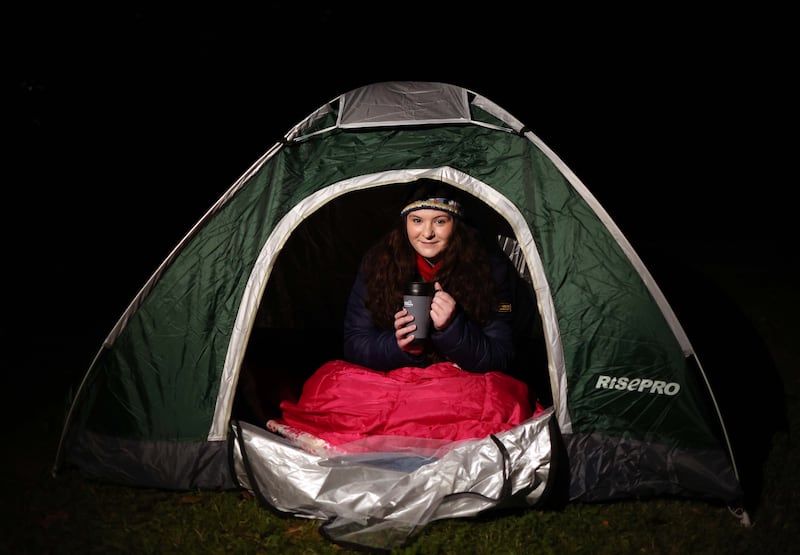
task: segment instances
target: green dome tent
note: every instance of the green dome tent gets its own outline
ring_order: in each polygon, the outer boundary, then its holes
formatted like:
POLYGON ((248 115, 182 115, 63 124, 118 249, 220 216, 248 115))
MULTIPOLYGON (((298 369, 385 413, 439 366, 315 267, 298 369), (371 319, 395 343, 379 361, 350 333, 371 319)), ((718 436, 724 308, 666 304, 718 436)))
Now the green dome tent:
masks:
MULTIPOLYGON (((67 416, 53 472, 70 463, 90 477, 130 485, 178 489, 247 487, 281 511, 337 522, 327 527, 331 538, 369 545, 398 543, 431 519, 469 515, 500 506, 543 505, 558 475, 567 476, 569 501, 601 501, 669 495, 737 504, 741 498, 739 480, 723 423, 699 359, 674 312, 636 252, 589 190, 539 138, 505 110, 473 91, 440 82, 385 82, 362 87, 333 98, 300 122, 256 162, 201 218, 147 281, 106 338, 79 387, 67 416), (520 360, 515 371, 549 401, 545 414, 506 437, 491 438, 442 455, 479 478, 433 497, 406 473, 388 475, 369 464, 372 487, 411 505, 428 496, 412 518, 400 517, 387 506, 371 506, 366 517, 340 498, 309 494, 310 474, 297 485, 280 474, 275 456, 296 467, 297 474, 325 472, 327 480, 346 490, 355 465, 364 477, 364 461, 321 461, 272 436, 258 419, 245 417, 245 382, 262 380, 251 387, 265 412, 275 411, 281 387, 297 387, 323 360, 337 358, 346 297, 363 250, 388 226, 408 184, 422 178, 439 179, 463 190, 472 200, 470 211, 497 238, 520 273, 520 307, 528 297, 534 312, 520 322, 519 339, 544 355, 520 360), (476 491, 483 486, 500 488, 468 500, 448 497, 454 491, 476 491), (483 453, 495 466, 481 467, 473 449, 483 453)), ((442 470, 426 464, 424 481, 442 470)))

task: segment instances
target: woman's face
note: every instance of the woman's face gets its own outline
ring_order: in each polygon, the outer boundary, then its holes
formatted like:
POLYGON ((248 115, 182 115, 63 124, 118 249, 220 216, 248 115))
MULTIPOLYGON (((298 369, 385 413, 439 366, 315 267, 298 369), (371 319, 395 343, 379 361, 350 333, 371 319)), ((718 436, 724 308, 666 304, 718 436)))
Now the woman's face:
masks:
POLYGON ((450 213, 432 209, 420 209, 409 213, 406 217, 406 229, 409 242, 417 253, 435 263, 447 247, 454 228, 454 219, 450 213))

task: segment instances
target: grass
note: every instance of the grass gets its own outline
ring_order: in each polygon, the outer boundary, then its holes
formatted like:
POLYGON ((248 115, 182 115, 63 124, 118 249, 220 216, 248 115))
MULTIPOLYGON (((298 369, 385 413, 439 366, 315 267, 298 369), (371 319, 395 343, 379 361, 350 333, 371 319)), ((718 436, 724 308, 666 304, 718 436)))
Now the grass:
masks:
MULTIPOLYGON (((796 553, 800 551, 800 452, 797 437, 800 426, 799 382, 800 350, 798 341, 796 274, 708 269, 708 274, 741 308, 765 342, 781 376, 788 427, 771 434, 752 513, 754 527, 743 527, 726 507, 699 501, 658 499, 597 504, 572 503, 561 509, 498 513, 472 519, 451 519, 430 523, 408 546, 394 550, 399 554, 645 554, 796 553)), ((348 553, 352 550, 331 543, 320 534, 318 521, 280 516, 259 505, 255 497, 245 491, 210 492, 206 491, 180 492, 124 487, 87 481, 69 469, 56 478, 49 475, 64 407, 56 401, 45 406, 26 404, 27 410, 6 415, 5 451, 1 469, 3 498, 0 519, 0 552, 16 555, 74 553, 199 554, 348 553)), ((741 406, 744 415, 757 414, 766 408, 757 404, 741 406)))

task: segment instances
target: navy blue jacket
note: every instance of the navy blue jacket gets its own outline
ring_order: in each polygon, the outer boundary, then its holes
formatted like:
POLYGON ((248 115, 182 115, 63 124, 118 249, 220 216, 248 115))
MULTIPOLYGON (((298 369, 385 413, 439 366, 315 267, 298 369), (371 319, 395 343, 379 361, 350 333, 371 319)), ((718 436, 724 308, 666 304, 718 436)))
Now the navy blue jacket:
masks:
MULTIPOLYGON (((440 331, 431 327, 430 343, 441 356, 467 371, 483 373, 490 371, 507 371, 514 353, 512 336, 510 287, 508 280, 508 265, 498 258, 493 260, 493 277, 495 281, 497 296, 505 310, 495 312, 490 322, 485 326, 468 319, 460 309, 446 328, 440 331)), ((424 355, 416 356, 402 350, 398 346, 393 329, 379 329, 375 327, 365 303, 366 287, 363 275, 359 273, 352 288, 348 301, 344 324, 344 357, 350 362, 376 370, 387 371, 395 368, 411 366, 426 366, 431 362, 424 355)))

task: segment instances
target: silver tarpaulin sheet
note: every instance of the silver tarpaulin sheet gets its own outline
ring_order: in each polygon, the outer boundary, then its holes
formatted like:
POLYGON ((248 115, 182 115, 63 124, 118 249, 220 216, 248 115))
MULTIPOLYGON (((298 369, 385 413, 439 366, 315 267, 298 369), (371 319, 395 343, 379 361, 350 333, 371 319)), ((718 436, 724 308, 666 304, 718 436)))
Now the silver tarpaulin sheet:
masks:
POLYGON ((392 450, 392 441, 376 442, 382 450, 325 457, 309 453, 284 438, 265 429, 242 422, 233 428, 236 438, 233 449, 234 471, 241 486, 251 491, 275 509, 300 517, 324 520, 321 531, 334 542, 357 544, 373 548, 386 549, 401 546, 430 522, 438 519, 474 516, 489 509, 532 506, 541 499, 549 479, 552 447, 549 424, 553 409, 548 410, 511 430, 479 440, 464 441, 435 446, 422 442, 392 450))

